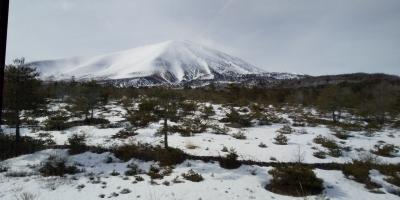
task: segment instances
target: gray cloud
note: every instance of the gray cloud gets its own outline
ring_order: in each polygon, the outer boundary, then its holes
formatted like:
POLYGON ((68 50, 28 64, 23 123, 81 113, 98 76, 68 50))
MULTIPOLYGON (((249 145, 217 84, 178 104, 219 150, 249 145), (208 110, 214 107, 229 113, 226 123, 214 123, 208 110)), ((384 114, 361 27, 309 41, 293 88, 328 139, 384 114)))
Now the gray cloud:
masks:
POLYGON ((76 56, 88 56, 132 48, 138 46, 160 42, 166 40, 190 40, 208 45, 242 58, 247 61, 269 71, 282 71, 311 74, 324 74, 358 72, 382 72, 400 75, 400 0, 339 0, 331 1, 309 0, 296 1, 290 0, 125 0, 11 0, 7 62, 11 62, 12 58, 24 56, 29 60, 37 60, 76 56))

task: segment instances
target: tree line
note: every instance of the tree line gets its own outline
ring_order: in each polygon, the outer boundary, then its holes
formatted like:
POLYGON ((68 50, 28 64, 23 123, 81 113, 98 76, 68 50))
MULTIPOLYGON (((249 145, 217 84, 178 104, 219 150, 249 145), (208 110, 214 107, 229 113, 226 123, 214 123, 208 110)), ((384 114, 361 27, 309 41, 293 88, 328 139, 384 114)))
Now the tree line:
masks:
POLYGON ((367 81, 359 83, 341 83, 314 87, 292 88, 275 87, 271 88, 257 87, 250 88, 232 84, 225 87, 217 87, 212 84, 207 87, 197 88, 183 88, 179 89, 163 87, 136 88, 132 87, 120 88, 92 80, 83 82, 75 80, 44 82, 39 79, 39 74, 35 69, 24 66, 24 59, 16 59, 14 64, 6 66, 5 73, 5 83, 3 112, 4 120, 1 124, 7 124, 15 127, 16 140, 20 140, 20 127, 23 122, 22 117, 27 115, 38 116, 48 116, 46 106, 50 100, 54 100, 68 103, 70 111, 78 117, 83 117, 86 124, 91 124, 95 121, 94 110, 97 108, 107 104, 110 99, 120 100, 137 98, 141 96, 160 98, 158 112, 165 122, 175 114, 176 107, 174 103, 178 99, 236 105, 248 105, 252 103, 257 103, 265 105, 298 105, 316 108, 321 111, 329 114, 333 122, 339 122, 345 113, 350 113, 369 123, 384 124, 388 121, 398 120, 400 109, 400 85, 387 81, 367 81))

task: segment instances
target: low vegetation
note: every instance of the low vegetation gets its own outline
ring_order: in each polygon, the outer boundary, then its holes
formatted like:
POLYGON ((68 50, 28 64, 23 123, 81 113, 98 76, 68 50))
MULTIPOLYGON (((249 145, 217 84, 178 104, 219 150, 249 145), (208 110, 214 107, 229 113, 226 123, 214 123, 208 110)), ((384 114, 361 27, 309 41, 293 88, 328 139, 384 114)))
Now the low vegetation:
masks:
POLYGON ((186 173, 183 173, 182 176, 184 179, 194 182, 200 182, 204 180, 204 179, 201 174, 197 173, 191 169, 186 173))
POLYGON ((328 139, 328 138, 321 135, 318 135, 313 141, 317 144, 319 144, 324 147, 328 149, 329 150, 328 154, 333 157, 338 157, 342 155, 341 147, 332 139, 328 139))
POLYGON ((129 161, 130 159, 134 158, 146 161, 159 161, 161 165, 165 166, 166 165, 173 165, 182 163, 186 159, 185 155, 182 150, 173 148, 169 148, 167 149, 159 147, 155 147, 145 144, 135 143, 130 144, 126 144, 115 148, 112 151, 116 157, 120 159, 125 161, 129 161))
POLYGON ((226 169, 235 169, 240 167, 241 165, 241 163, 237 160, 238 158, 237 151, 236 153, 235 149, 232 148, 228 150, 228 154, 219 161, 220 166, 226 169))
POLYGON ((244 131, 240 130, 239 131, 232 134, 232 136, 233 138, 243 140, 247 138, 244 131))
POLYGON ((144 171, 139 168, 138 165, 135 164, 135 163, 131 163, 127 165, 128 170, 126 172, 125 170, 125 175, 128 176, 133 176, 144 173, 144 171))
POLYGON ((287 145, 288 139, 284 134, 280 133, 274 138, 275 142, 274 143, 278 145, 287 145))
MULTIPOLYGON (((244 128, 259 125, 265 126, 274 124, 272 128, 283 126, 276 133, 273 143, 277 145, 287 145, 290 137, 310 137, 316 129, 308 128, 322 125, 329 128, 328 134, 336 137, 318 135, 313 141, 316 145, 309 143, 313 150, 313 156, 328 162, 335 159, 326 157, 339 157, 347 151, 369 152, 377 157, 382 156, 389 160, 398 155, 399 146, 380 141, 371 149, 362 149, 352 143, 361 133, 373 137, 378 131, 388 127, 398 127, 400 112, 399 106, 400 92, 398 85, 384 81, 377 82, 373 81, 361 84, 355 83, 346 83, 297 88, 285 87, 243 87, 232 85, 220 87, 187 88, 181 89, 156 87, 152 88, 117 88, 94 81, 65 83, 61 82, 42 83, 34 70, 12 66, 6 68, 6 80, 8 87, 5 92, 4 118, 2 124, 16 132, 0 135, 0 160, 11 158, 49 148, 61 148, 54 141, 55 135, 74 131, 73 127, 85 125, 100 128, 119 128, 123 129, 106 139, 114 139, 118 145, 110 147, 116 158, 108 156, 103 162, 113 166, 117 165, 118 159, 131 162, 126 165, 126 171, 116 170, 104 172, 105 176, 112 175, 125 180, 132 179, 132 183, 144 181, 147 174, 151 179, 151 184, 163 184, 167 186, 174 183, 183 183, 179 178, 162 180, 165 176, 171 175, 175 165, 180 164, 188 158, 194 158, 206 161, 218 161, 221 168, 235 169, 240 167, 242 163, 258 163, 257 159, 244 154, 240 162, 238 152, 221 145, 235 146, 218 138, 225 138, 236 143, 253 144, 261 153, 277 147, 262 138, 254 138, 250 131, 245 134, 244 128), (189 155, 177 148, 168 147, 168 136, 174 133, 188 137, 211 133, 217 135, 208 135, 201 141, 196 139, 196 145, 187 138, 183 150, 193 153, 205 150, 216 151, 207 142, 220 142, 222 157, 189 155), (150 144, 132 142, 144 128, 150 129, 154 127, 160 127, 157 133, 164 136, 161 147, 158 140, 150 144), (111 110, 108 103, 111 99, 115 103, 124 105, 118 113, 127 112, 117 120, 105 117, 111 110), (132 158, 144 161, 154 161, 147 173, 141 169, 132 158), (50 101, 65 105, 61 108, 51 109, 45 108, 50 101), (20 128, 28 128, 34 138, 21 135, 20 128), (27 79, 15 80, 16 75, 22 76, 27 79), (16 96, 12 91, 18 91, 22 95, 16 96)), ((317 195, 323 191, 323 181, 316 176, 312 168, 305 164, 301 164, 300 149, 298 163, 280 163, 281 156, 271 157, 267 164, 276 166, 268 172, 273 178, 266 186, 267 190, 283 195, 298 196, 317 195)), ((366 160, 355 160, 344 164, 331 163, 326 165, 341 170, 346 177, 363 184, 371 191, 381 186, 372 180, 370 174, 371 170, 377 170, 384 175, 383 180, 400 188, 399 164, 380 164, 366 160)), ((28 166, 44 176, 64 176, 83 172, 85 166, 76 164, 57 156, 50 156, 46 161, 37 166, 28 166)), ((110 150, 104 147, 95 148, 86 144, 88 140, 86 134, 76 133, 68 138, 66 144, 70 155, 79 154, 91 150, 99 153, 110 150)), ((8 166, 0 167, 0 172, 9 177, 23 177, 31 175, 30 172, 9 170, 8 166)), ((199 182, 204 180, 203 176, 192 169, 180 175, 187 181, 199 182)), ((118 188, 117 192, 110 194, 109 198, 122 194, 132 193, 129 189, 118 188)), ((94 176, 85 174, 93 184, 101 183, 94 176)), ((80 191, 85 189, 85 185, 81 184, 76 187, 80 191)), ((397 137, 394 131, 387 137, 397 137)), ((255 170, 249 174, 257 175, 255 170)), ((102 187, 106 187, 105 181, 102 187)))
POLYGON ((277 133, 284 134, 290 134, 294 132, 294 129, 288 125, 284 125, 284 126, 276 131, 277 133))
POLYGON ((295 196, 297 197, 302 196, 315 195, 320 194, 323 190, 323 181, 316 177, 315 173, 313 172, 311 168, 300 165, 280 165, 267 172, 273 177, 269 184, 266 185, 266 189, 270 190, 272 192, 285 195, 295 196))
POLYGON ((47 161, 46 162, 42 164, 41 168, 39 170, 42 176, 63 176, 66 174, 75 174, 81 172, 77 167, 72 165, 68 166, 67 166, 65 158, 60 157, 52 155, 47 159, 47 161))
POLYGON ((113 139, 126 139, 137 135, 136 131, 135 133, 135 128, 131 127, 129 128, 127 128, 120 131, 112 136, 110 137, 113 139))
POLYGON ((371 152, 377 155, 385 157, 394 157, 396 152, 398 152, 398 147, 392 144, 376 144, 375 146, 374 144, 374 148, 371 152))
POLYGON ((88 150, 88 148, 86 144, 87 136, 84 134, 74 134, 70 136, 68 139, 68 143, 70 148, 69 151, 70 154, 77 154, 82 153, 88 150))
POLYGON ((250 116, 249 116, 245 114, 241 114, 233 108, 231 108, 229 113, 226 114, 226 117, 221 120, 221 122, 225 122, 228 123, 229 126, 237 128, 245 127, 249 127, 252 125, 251 121, 250 116))
POLYGON ((16 140, 15 136, 10 135, 0 134, 0 160, 8 159, 9 158, 19 156, 19 155, 33 153, 37 151, 41 150, 45 148, 45 141, 26 136, 21 137, 18 143, 16 140))

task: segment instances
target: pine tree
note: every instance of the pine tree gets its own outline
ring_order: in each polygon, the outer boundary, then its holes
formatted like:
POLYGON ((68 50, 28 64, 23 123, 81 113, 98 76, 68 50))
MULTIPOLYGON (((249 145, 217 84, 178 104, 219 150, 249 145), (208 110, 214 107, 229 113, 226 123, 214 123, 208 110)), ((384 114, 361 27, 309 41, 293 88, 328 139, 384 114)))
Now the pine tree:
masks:
POLYGON ((274 138, 275 140, 275 142, 273 143, 280 145, 287 145, 288 139, 284 134, 280 133, 274 138))
POLYGON ((71 97, 70 102, 72 105, 70 109, 73 112, 77 115, 80 116, 84 115, 85 121, 91 122, 93 120, 94 116, 94 111, 97 107, 99 104, 101 99, 100 96, 101 87, 100 86, 96 81, 92 80, 92 81, 80 83, 75 87, 77 88, 75 94, 71 97))
POLYGON ((38 78, 39 74, 34 68, 26 67, 24 64, 24 58, 14 60, 14 64, 6 66, 5 73, 5 84, 4 97, 5 101, 4 104, 5 116, 8 123, 15 125, 16 142, 18 143, 20 140, 20 135, 21 117, 24 112, 33 111, 37 111, 41 109, 45 104, 45 99, 40 89, 41 87, 41 82, 38 78))
POLYGON ((318 105, 320 109, 329 113, 331 113, 332 119, 334 122, 338 122, 344 109, 348 108, 350 103, 353 98, 353 95, 349 88, 341 88, 337 85, 333 85, 326 88, 322 91, 318 97, 318 105))
POLYGON ((160 90, 157 94, 156 96, 158 100, 158 106, 155 112, 159 117, 163 119, 163 124, 162 133, 164 136, 164 146, 167 150, 168 146, 168 120, 170 120, 176 117, 179 104, 182 100, 181 96, 178 93, 171 90, 160 90))

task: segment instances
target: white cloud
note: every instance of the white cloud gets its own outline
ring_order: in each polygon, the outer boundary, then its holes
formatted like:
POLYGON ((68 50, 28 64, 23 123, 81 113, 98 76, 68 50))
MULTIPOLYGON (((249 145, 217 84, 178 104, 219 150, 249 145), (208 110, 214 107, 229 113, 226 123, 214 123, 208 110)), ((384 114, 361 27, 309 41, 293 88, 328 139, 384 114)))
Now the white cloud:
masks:
POLYGON ((231 0, 72 0, 12 0, 11 4, 7 56, 9 62, 15 57, 24 56, 29 60, 48 59, 80 55, 84 56, 100 54, 168 40, 190 40, 214 47, 240 57, 260 67, 270 71, 286 71, 311 74, 342 73, 361 71, 368 72, 382 72, 400 74, 400 11, 400 0, 338 0, 334 1, 306 0, 299 1, 283 0, 253 0, 249 1, 231 0))

